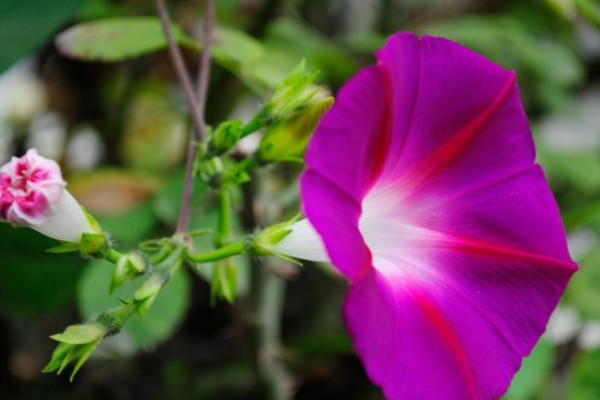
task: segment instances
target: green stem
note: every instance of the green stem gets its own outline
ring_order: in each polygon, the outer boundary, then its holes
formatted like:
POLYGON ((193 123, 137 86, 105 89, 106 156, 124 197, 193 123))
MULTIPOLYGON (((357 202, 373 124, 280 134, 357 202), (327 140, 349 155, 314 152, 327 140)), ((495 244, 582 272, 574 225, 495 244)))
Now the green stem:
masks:
POLYGON ((265 112, 261 109, 254 117, 251 121, 242 128, 241 139, 263 128, 266 124, 264 116, 265 112))
POLYGON ((123 255, 123 254, 111 248, 109 248, 102 251, 102 256, 108 261, 114 264, 118 263, 118 262, 123 255))
POLYGON ((217 247, 221 247, 230 240, 231 234, 231 220, 232 222, 230 192, 226 186, 220 188, 219 195, 218 224, 217 229, 217 233, 215 239, 215 244, 217 247))
POLYGON ((213 251, 205 253, 199 254, 186 253, 187 259, 193 262, 198 263, 208 263, 220 260, 234 256, 244 254, 246 246, 244 242, 240 241, 222 247, 213 251))
POLYGON ((100 315, 97 320, 99 322, 106 326, 109 332, 109 335, 113 335, 118 333, 129 319, 135 312, 135 305, 132 301, 132 303, 122 305, 113 309, 107 311, 100 315))

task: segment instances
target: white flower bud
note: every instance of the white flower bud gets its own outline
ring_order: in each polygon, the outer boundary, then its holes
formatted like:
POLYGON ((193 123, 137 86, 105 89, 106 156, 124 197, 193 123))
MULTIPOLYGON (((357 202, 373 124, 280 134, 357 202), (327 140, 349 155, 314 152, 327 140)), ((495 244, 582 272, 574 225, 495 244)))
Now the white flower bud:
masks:
POLYGON ((11 161, 0 168, 0 220, 6 221, 15 226, 27 226, 45 235, 58 240, 78 243, 84 233, 95 233, 93 227, 79 204, 66 189, 66 184, 63 179, 60 168, 56 162, 40 156, 36 150, 29 150, 25 155, 19 158, 14 157, 11 161))

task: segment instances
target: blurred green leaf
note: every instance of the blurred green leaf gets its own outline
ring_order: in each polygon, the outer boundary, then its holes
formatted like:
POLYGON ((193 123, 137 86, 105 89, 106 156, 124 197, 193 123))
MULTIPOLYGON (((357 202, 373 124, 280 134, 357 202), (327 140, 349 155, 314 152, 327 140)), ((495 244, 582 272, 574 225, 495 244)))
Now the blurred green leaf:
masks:
POLYGON ((156 221, 151 202, 145 202, 117 215, 97 215, 97 219, 105 230, 110 233, 112 237, 118 241, 130 244, 135 244, 148 236, 156 225, 156 221))
MULTIPOLYGON (((184 170, 179 172, 170 174, 170 178, 165 184, 157 193, 152 203, 153 210, 157 218, 164 223, 174 226, 177 222, 179 214, 180 206, 185 181, 184 170)), ((210 193, 202 180, 196 179, 194 186, 193 203, 192 201, 194 215, 199 207, 210 207, 209 198, 210 193)), ((205 226, 202 228, 209 228, 212 226, 205 226)), ((195 223, 193 227, 198 227, 195 223)))
POLYGON ((57 310, 74 297, 77 281, 84 263, 78 255, 66 254, 48 254, 45 250, 57 244, 56 242, 27 228, 14 228, 6 224, 0 224, 0 249, 3 259, 0 263, 0 309, 15 315, 24 316, 38 315, 57 310))
POLYGON ((595 400, 600 399, 600 379, 598 379, 598 374, 600 370, 600 349, 587 353, 580 353, 574 364, 572 374, 572 378, 569 383, 570 391, 569 389, 571 399, 580 400, 595 400))
POLYGON ((521 368, 515 377, 508 392, 503 399, 508 400, 527 400, 531 399, 536 390, 552 370, 554 359, 554 351, 552 347, 542 339, 534 349, 530 356, 524 359, 521 368))
POLYGON ((546 150, 543 145, 538 146, 540 163, 544 168, 551 180, 562 181, 567 182, 569 186, 573 187, 585 194, 593 194, 600 190, 600 158, 593 152, 586 152, 570 153, 546 150))
MULTIPOLYGON (((190 288, 189 278, 185 270, 180 270, 158 295, 151 308, 143 319, 135 315, 127 322, 123 331, 130 334, 137 346, 141 348, 148 347, 168 338, 185 316, 189 304, 190 288)), ((120 305, 119 298, 130 298, 140 284, 142 278, 138 278, 119 287, 111 296, 108 291, 111 283, 114 266, 103 261, 91 261, 85 270, 78 287, 78 300, 79 308, 84 318, 91 318, 112 307, 120 305)))
POLYGON ((2 50, 0 54, 0 74, 17 61, 33 51, 45 41, 63 24, 76 13, 83 3, 79 0, 26 0, 1 0, 0 5, 0 43, 2 43, 2 50))
POLYGON ((542 39, 528 31, 527 24, 531 24, 530 18, 517 18, 506 14, 496 16, 471 16, 458 18, 427 26, 424 30, 428 33, 449 38, 485 55, 506 68, 514 69, 519 72, 519 83, 535 95, 535 99, 546 106, 555 108, 563 103, 566 91, 581 82, 584 77, 584 69, 582 63, 571 48, 547 35, 542 39))
POLYGON ((565 296, 568 303, 576 307, 578 311, 584 319, 592 318, 595 319, 600 319, 600 292, 600 248, 594 247, 591 252, 581 259, 579 263, 580 269, 578 273, 574 275, 570 283, 565 296))
POLYGON ((349 335, 345 333, 340 333, 338 334, 311 334, 299 336, 292 339, 285 343, 286 347, 299 355, 304 357, 342 355, 351 355, 355 353, 354 347, 351 339, 349 335))
MULTIPOLYGON (((56 39, 58 49, 67 56, 88 61, 116 62, 121 61, 160 50, 166 47, 167 43, 160 20, 156 17, 129 17, 125 18, 113 18, 79 24, 61 33, 56 39)), ((199 46, 195 40, 188 36, 178 26, 172 26, 173 35, 179 44, 188 48, 198 50, 199 46)))
POLYGON ((256 90, 262 90, 260 83, 255 81, 253 75, 254 66, 265 57, 265 50, 261 42, 255 39, 242 31, 221 26, 215 31, 215 39, 212 50, 212 55, 217 63, 228 69, 237 76, 250 87, 256 90))
POLYGON ((130 166, 136 169, 154 171, 164 171, 179 165, 185 156, 188 142, 188 128, 185 115, 174 103, 168 85, 155 81, 141 82, 140 87, 132 97, 128 105, 125 117, 123 137, 120 150, 122 159, 130 166))
POLYGON ((571 230, 582 226, 600 222, 600 200, 592 200, 580 206, 571 208, 567 212, 563 213, 563 217, 567 230, 571 230))

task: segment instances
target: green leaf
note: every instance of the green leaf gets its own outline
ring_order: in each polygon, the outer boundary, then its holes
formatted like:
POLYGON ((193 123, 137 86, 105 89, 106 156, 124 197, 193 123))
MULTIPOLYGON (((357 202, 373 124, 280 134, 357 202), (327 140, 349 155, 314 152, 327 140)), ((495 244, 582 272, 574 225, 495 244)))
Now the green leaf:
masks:
POLYGON ((73 298, 77 281, 81 271, 80 267, 86 263, 77 254, 50 254, 45 251, 57 242, 26 228, 14 228, 6 224, 0 224, 0 252, 3 258, 0 264, 0 309, 5 312, 23 317, 37 315, 55 311, 63 306, 73 298))
POLYGON ((98 215, 98 219, 107 232, 109 232, 113 238, 122 243, 133 244, 147 237, 152 231, 156 225, 156 220, 152 208, 151 202, 146 202, 135 206, 124 212, 117 215, 98 215))
POLYGON ((524 88, 525 93, 533 93, 537 101, 548 107, 556 107, 561 104, 568 90, 583 80, 585 71, 582 62, 571 48, 548 35, 531 34, 529 25, 539 22, 542 26, 546 21, 533 21, 537 7, 524 16, 500 14, 492 16, 469 16, 447 20, 427 26, 424 30, 428 33, 449 38, 483 54, 506 68, 518 70, 520 78, 519 82, 524 88))
POLYGON ((596 244, 589 253, 582 258, 579 262, 581 268, 579 272, 574 275, 567 289, 565 297, 569 304, 575 306, 582 317, 586 319, 591 318, 596 319, 600 319, 600 309, 597 304, 600 304, 600 290, 597 289, 600 287, 600 249, 596 244))
POLYGON ((534 349, 531 355, 524 359, 521 368, 515 377, 508 392, 503 399, 507 400, 530 400, 544 380, 550 373, 552 369, 554 361, 554 351, 552 347, 542 339, 534 349))
MULTIPOLYGON (((130 336, 137 347, 142 348, 154 345, 163 340, 167 339, 184 317, 189 304, 190 286, 189 278, 185 270, 180 269, 159 293, 147 315, 142 319, 137 315, 133 315, 127 323, 121 333, 130 336)), ((114 266, 98 259, 89 263, 82 275, 78 289, 78 303, 81 314, 85 318, 91 318, 110 308, 121 305, 120 298, 131 298, 143 279, 138 278, 121 286, 112 294, 107 293, 111 282, 114 266)))
POLYGON ((322 71, 321 79, 334 85, 340 85, 350 77, 358 68, 356 61, 349 57, 347 53, 335 43, 315 30, 292 19, 281 18, 271 24, 264 42, 266 54, 262 61, 253 67, 253 75, 257 81, 262 81, 268 88, 274 88, 287 74, 293 68, 297 65, 301 58, 306 58, 309 69, 322 71))
MULTIPOLYGON (((157 194, 152 203, 153 212, 159 220, 167 224, 174 226, 177 222, 181 205, 181 195, 183 192, 185 177, 184 171, 172 174, 171 178, 157 194)), ((209 193, 203 180, 197 179, 194 185, 193 202, 193 213, 200 215, 206 210, 197 210, 201 207, 205 207, 209 203, 207 198, 209 193)), ((211 226, 209 225, 204 225, 194 224, 194 226, 211 226)))
MULTIPOLYGON (((56 39, 57 46, 62 53, 70 57, 88 61, 116 62, 125 60, 157 51, 166 47, 167 43, 160 20, 155 17, 130 17, 126 18, 113 18, 79 24, 61 33, 56 39)), ((188 36, 178 26, 172 26, 173 35, 179 44, 191 49, 198 50, 199 46, 195 40, 188 36)))
POLYGON ((1 0, 0 5, 0 43, 2 43, 2 50, 0 54, 0 74, 17 61, 32 52, 51 36, 60 26, 68 21, 81 6, 82 2, 78 0, 26 0, 1 0))
POLYGON ((569 381, 569 399, 584 400, 596 400, 600 398, 600 381, 598 378, 598 371, 600 371, 600 349, 599 349, 592 352, 580 354, 575 363, 572 369, 571 378, 569 381))
POLYGON ((227 69, 238 77, 251 88, 259 92, 264 92, 265 88, 264 83, 256 78, 254 74, 254 69, 257 64, 265 61, 265 49, 261 42, 241 31, 231 28, 221 26, 216 29, 214 42, 211 53, 215 61, 220 65, 227 69))
POLYGON ((127 165, 137 170, 158 171, 170 171, 181 164, 185 157, 188 144, 188 127, 186 114, 172 96, 172 88, 169 83, 155 79, 145 79, 138 83, 132 91, 124 116, 122 139, 119 151, 122 159, 127 165))

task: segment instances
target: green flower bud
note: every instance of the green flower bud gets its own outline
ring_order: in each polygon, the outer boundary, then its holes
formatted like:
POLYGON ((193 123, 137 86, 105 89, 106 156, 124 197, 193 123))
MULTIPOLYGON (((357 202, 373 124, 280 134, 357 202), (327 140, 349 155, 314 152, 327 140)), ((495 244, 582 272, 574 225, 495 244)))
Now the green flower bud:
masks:
POLYGON ((285 118, 286 116, 309 103, 316 97, 321 88, 312 85, 318 74, 317 72, 309 73, 306 70, 306 63, 304 59, 286 78, 276 89, 270 100, 266 105, 264 109, 268 117, 276 120, 285 118))
POLYGON ((126 304, 107 311, 100 315, 96 321, 91 323, 74 325, 70 326, 62 333, 51 336, 52 339, 58 341, 59 344, 53 353, 51 360, 48 365, 44 368, 43 372, 51 372, 56 371, 60 375, 66 367, 74 361, 77 360, 70 377, 71 382, 80 369, 93 353, 96 348, 104 338, 118 332, 133 313, 136 308, 131 304, 126 304))
POLYGON ((237 295, 238 287, 238 271, 234 262, 231 258, 216 262, 213 266, 211 284, 211 303, 213 306, 218 299, 223 299, 230 303, 234 301, 237 295))
POLYGON ((138 314, 142 317, 146 315, 163 286, 166 284, 170 277, 167 271, 157 271, 150 276, 134 293, 134 300, 138 314))
POLYGON ((124 283, 132 280, 146 271, 147 267, 145 259, 140 254, 130 253, 131 254, 126 254, 119 258, 116 264, 111 283, 110 291, 113 291, 124 283))
POLYGON ((209 152, 213 152, 216 154, 222 154, 234 147, 242 137, 243 124, 241 120, 233 120, 221 123, 214 132, 209 150, 209 152))
POLYGON ((301 160, 309 142, 310 138, 324 115, 332 106, 334 102, 334 97, 326 97, 315 101, 285 119, 267 129, 261 141, 258 151, 258 158, 260 163, 267 163, 285 161, 301 161, 301 160))

